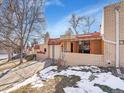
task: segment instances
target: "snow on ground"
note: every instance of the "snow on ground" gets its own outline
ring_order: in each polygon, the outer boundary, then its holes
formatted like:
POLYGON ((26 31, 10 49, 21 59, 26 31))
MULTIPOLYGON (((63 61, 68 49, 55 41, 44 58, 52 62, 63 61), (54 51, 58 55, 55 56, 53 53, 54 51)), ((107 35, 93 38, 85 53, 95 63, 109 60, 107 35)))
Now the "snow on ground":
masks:
POLYGON ((34 87, 42 87, 43 86, 43 82, 41 81, 39 77, 37 77, 36 73, 35 75, 30 78, 29 78, 26 80, 22 82, 17 84, 13 84, 13 87, 7 90, 0 92, 1 93, 8 93, 15 90, 20 88, 20 87, 30 84, 34 85, 32 87, 36 88, 34 87))
MULTIPOLYGON (((8 54, 0 54, 0 60, 8 58, 8 54)), ((13 54, 13 56, 16 56, 18 54, 13 54)))
POLYGON ((99 87, 87 86, 87 83, 86 86, 84 86, 77 88, 68 87, 64 88, 65 93, 105 93, 107 92, 103 92, 101 89, 97 88, 99 87))
POLYGON ((81 80, 77 82, 77 86, 79 87, 74 88, 76 87, 68 87, 64 88, 65 93, 105 93, 107 92, 103 92, 103 90, 96 86, 93 85, 96 84, 105 85, 113 89, 117 89, 124 90, 124 81, 119 78, 112 75, 111 72, 106 73, 102 73, 98 67, 94 66, 84 66, 70 67, 67 69, 63 70, 59 72, 57 71, 57 67, 55 66, 51 66, 39 72, 39 75, 35 75, 32 77, 28 79, 21 83, 17 84, 14 85, 13 88, 10 89, 6 91, 4 91, 4 93, 8 93, 8 91, 10 91, 20 88, 20 87, 28 84, 32 84, 34 88, 35 87, 42 87, 43 85, 43 80, 54 79, 54 76, 59 75, 67 76, 69 77, 71 75, 79 76, 81 79, 81 80), (97 77, 96 78, 95 77, 92 81, 88 78, 93 75, 97 77), (86 72, 88 71, 83 71, 85 69, 90 71, 86 72))
POLYGON ((0 60, 3 59, 7 58, 9 56, 6 54, 0 54, 0 60))
POLYGON ((101 74, 95 75, 99 77, 95 79, 92 83, 96 83, 101 85, 105 85, 111 87, 113 89, 118 89, 116 88, 123 90, 124 90, 124 81, 123 81, 119 78, 114 76, 110 73, 103 73, 101 74))

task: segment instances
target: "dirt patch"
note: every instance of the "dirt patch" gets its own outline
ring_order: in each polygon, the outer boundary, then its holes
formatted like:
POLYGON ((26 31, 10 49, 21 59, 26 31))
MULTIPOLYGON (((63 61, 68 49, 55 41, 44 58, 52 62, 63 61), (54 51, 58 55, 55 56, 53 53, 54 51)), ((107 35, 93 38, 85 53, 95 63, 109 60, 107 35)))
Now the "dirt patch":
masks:
POLYGON ((122 73, 123 75, 124 73, 124 67, 121 67, 120 69, 122 73))
POLYGON ((9 93, 41 93, 40 89, 36 88, 35 89, 31 87, 33 86, 30 84, 27 85, 22 87, 12 92, 9 93))
POLYGON ((19 89, 12 92, 10 93, 65 93, 63 89, 64 88, 68 86, 71 87, 77 87, 76 84, 76 82, 80 81, 80 77, 79 76, 75 76, 73 75, 68 77, 64 76, 55 76, 55 78, 54 79, 50 79, 44 82, 44 86, 40 88, 32 88, 32 85, 30 84, 26 86, 22 87, 19 89))
POLYGON ((59 82, 55 88, 56 88, 56 91, 53 93, 64 93, 63 87, 64 88, 68 86, 69 87, 78 87, 76 86, 76 82, 77 82, 81 80, 79 76, 75 76, 73 75, 69 77, 63 76, 55 76, 57 77, 61 77, 61 81, 59 82))
POLYGON ((55 76, 55 78, 53 79, 51 79, 45 82, 45 84, 40 90, 44 92, 42 93, 64 93, 63 87, 64 88, 68 86, 71 87, 73 87, 71 86, 76 87, 76 82, 80 81, 80 77, 76 76, 72 76, 68 77, 64 76, 55 76))
POLYGON ((115 67, 99 67, 101 70, 101 72, 106 72, 104 73, 110 72, 115 76, 117 76, 117 72, 115 67))

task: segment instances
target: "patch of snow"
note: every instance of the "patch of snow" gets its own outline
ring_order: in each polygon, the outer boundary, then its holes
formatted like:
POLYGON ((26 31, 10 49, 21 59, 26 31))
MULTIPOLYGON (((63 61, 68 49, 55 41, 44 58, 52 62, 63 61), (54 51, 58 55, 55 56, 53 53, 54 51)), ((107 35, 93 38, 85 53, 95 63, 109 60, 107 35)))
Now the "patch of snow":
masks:
POLYGON ((69 67, 68 69, 73 70, 91 70, 91 71, 96 73, 97 72, 101 72, 100 68, 99 68, 96 66, 77 66, 73 67, 69 67))
POLYGON ((40 71, 41 74, 45 74, 52 70, 57 70, 57 66, 52 66, 48 67, 40 71))
POLYGON ((47 68, 41 71, 40 70, 40 75, 42 78, 42 80, 46 80, 50 78, 54 78, 55 74, 56 76, 57 71, 55 70, 57 70, 57 66, 51 66, 47 68), (54 71, 53 72, 53 70, 54 70, 54 71))
MULTIPOLYGON (((95 84, 89 81, 90 80, 82 79, 81 81, 77 82, 77 87, 78 85, 79 89, 83 89, 85 92, 82 93, 105 93, 107 92, 103 92, 99 87, 95 87, 94 85, 95 84)), ((72 91, 72 93, 73 93, 73 92, 72 91)))
POLYGON ((87 93, 81 88, 75 88, 71 87, 67 87, 65 88, 64 89, 65 93, 87 93))
POLYGON ((99 78, 97 78, 93 81, 92 82, 97 84, 104 85, 111 87, 113 89, 119 89, 124 90, 124 81, 122 80, 118 77, 113 76, 111 73, 102 73, 96 76, 99 78))
MULTIPOLYGON (((106 92, 104 92, 98 87, 94 86, 94 84, 97 84, 106 85, 114 89, 118 89, 117 88, 124 90, 124 81, 119 78, 114 76, 110 73, 97 73, 93 74, 96 75, 97 77, 96 79, 91 82, 90 82, 89 78, 92 74, 91 72, 76 71, 76 70, 87 69, 87 70, 89 69, 94 72, 98 72, 98 71, 100 72, 100 69, 98 67, 92 66, 84 66, 79 67, 70 67, 70 68, 66 70, 62 70, 61 72, 53 71, 52 71, 53 69, 56 70, 58 69, 55 67, 50 67, 40 72, 42 77, 42 78, 46 79, 46 80, 50 78, 54 78, 54 76, 59 75, 69 76, 72 75, 79 76, 81 79, 81 81, 77 82, 77 86, 80 88, 72 88, 71 87, 72 91, 79 89, 77 90, 81 93, 83 93, 82 91, 84 91, 84 93, 104 93, 106 92)), ((64 89, 66 93, 66 87, 65 89, 64 89)), ((67 93, 71 93, 69 92, 67 92, 67 93)), ((67 89, 68 91, 68 88, 67 89)))
POLYGON ((56 75, 61 75, 68 76, 73 75, 78 76, 82 79, 88 79, 89 77, 92 73, 90 72, 84 72, 78 71, 68 70, 64 70, 66 71, 62 71, 56 75))
POLYGON ((69 67, 68 70, 82 70, 84 68, 81 66, 79 67, 77 66, 73 67, 69 67))
POLYGON ((101 72, 100 68, 99 68, 96 66, 90 66, 91 71, 96 73, 97 72, 101 72))
POLYGON ((105 93, 107 92, 103 92, 100 88, 96 87, 94 87, 86 85, 87 86, 83 86, 78 88, 68 87, 64 88, 65 93, 105 93))
POLYGON ((0 54, 0 60, 3 59, 9 58, 8 57, 8 55, 6 54, 0 54))
POLYGON ((5 74, 9 72, 11 70, 9 69, 5 69, 7 70, 0 71, 0 78, 5 74))
POLYGON ((43 84, 42 81, 38 82, 39 78, 40 77, 37 77, 36 73, 35 75, 30 78, 29 78, 23 82, 15 84, 13 84, 13 87, 9 89, 2 92, 0 92, 1 93, 8 93, 15 90, 20 88, 20 87, 30 84, 34 85, 32 86, 34 87, 40 87, 41 86, 42 88, 43 84))
POLYGON ((124 90, 124 81, 117 77, 112 75, 111 72, 107 73, 101 73, 100 70, 101 72, 100 68, 99 68, 95 66, 83 66, 69 67, 68 69, 60 71, 59 73, 57 70, 57 66, 51 66, 45 69, 40 71, 38 75, 35 75, 32 77, 19 84, 14 84, 14 87, 10 89, 6 92, 3 93, 9 93, 7 92, 12 91, 21 87, 22 86, 29 84, 32 84, 33 88, 40 87, 44 86, 43 85, 43 80, 54 79, 55 76, 58 75, 66 76, 68 77, 72 75, 79 76, 81 80, 77 82, 76 88, 72 87, 68 87, 64 88, 65 93, 107 93, 103 91, 101 91, 103 90, 98 87, 93 85, 96 84, 105 85, 112 88, 113 89, 118 89, 116 88, 123 90, 124 90), (94 80, 90 81, 89 78, 91 75, 95 75, 97 77, 94 80), (83 69, 87 69, 88 71, 89 72, 81 71, 83 69), (98 72, 100 73, 95 73, 98 72))

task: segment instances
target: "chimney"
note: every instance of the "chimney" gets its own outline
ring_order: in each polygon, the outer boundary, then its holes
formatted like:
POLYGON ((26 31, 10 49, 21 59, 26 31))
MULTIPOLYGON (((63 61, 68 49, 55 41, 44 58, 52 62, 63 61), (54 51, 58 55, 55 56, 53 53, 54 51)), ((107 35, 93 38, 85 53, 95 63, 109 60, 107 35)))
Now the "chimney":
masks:
POLYGON ((49 32, 46 32, 44 40, 45 44, 48 44, 48 41, 50 37, 49 34, 49 32))

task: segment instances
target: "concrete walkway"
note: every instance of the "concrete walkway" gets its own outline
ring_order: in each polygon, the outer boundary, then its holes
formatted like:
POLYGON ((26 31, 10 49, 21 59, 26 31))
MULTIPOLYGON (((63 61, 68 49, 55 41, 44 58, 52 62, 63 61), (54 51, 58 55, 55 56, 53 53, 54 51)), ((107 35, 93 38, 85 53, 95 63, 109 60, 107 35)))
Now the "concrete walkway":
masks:
POLYGON ((8 72, 0 78, 0 91, 4 90, 10 87, 12 87, 13 84, 21 81, 25 80, 25 79, 30 77, 37 73, 38 71, 42 70, 42 69, 47 67, 51 65, 51 61, 48 59, 46 60, 38 62, 36 61, 26 63, 12 69, 8 70, 8 72))

